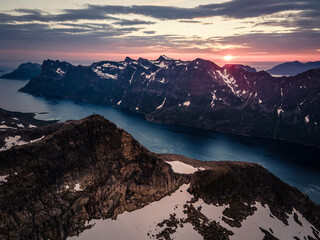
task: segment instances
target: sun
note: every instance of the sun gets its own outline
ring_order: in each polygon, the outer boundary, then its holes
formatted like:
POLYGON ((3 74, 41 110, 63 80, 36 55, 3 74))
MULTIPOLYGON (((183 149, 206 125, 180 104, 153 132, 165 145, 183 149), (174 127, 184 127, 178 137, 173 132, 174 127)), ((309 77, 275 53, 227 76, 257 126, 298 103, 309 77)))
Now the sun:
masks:
POLYGON ((233 59, 233 56, 229 55, 222 57, 225 59, 223 60, 229 61, 233 59))

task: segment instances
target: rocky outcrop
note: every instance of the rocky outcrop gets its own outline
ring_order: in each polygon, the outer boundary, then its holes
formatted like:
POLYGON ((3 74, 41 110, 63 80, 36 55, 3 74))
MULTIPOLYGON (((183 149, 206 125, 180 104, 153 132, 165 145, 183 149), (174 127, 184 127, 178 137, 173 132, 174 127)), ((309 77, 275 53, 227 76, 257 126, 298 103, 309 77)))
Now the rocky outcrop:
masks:
POLYGON ((5 74, 0 77, 2 78, 19 80, 24 80, 33 78, 37 76, 41 73, 41 66, 40 64, 28 62, 29 63, 24 63, 20 65, 19 66, 17 69, 10 73, 5 74))
POLYGON ((317 125, 320 121, 320 114, 318 110, 320 106, 320 70, 316 69, 305 72, 293 77, 286 77, 276 78, 265 72, 256 72, 252 71, 245 66, 231 65, 222 68, 210 61, 199 59, 192 61, 174 60, 163 56, 156 60, 139 59, 135 60, 129 58, 121 62, 115 62, 107 61, 94 63, 90 66, 74 66, 69 63, 49 60, 44 61, 41 74, 30 81, 21 91, 36 95, 76 100, 93 103, 106 104, 144 114, 148 120, 160 123, 181 125, 251 136, 255 136, 285 140, 316 146, 320 146, 320 129, 317 125))
POLYGON ((91 226, 84 224, 93 218, 115 218, 124 211, 133 211, 161 198, 176 190, 187 178, 173 172, 170 166, 151 154, 128 134, 100 116, 94 115, 79 121, 70 121, 61 126, 55 131, 39 141, 27 145, 15 147, 5 151, 0 152, 0 174, 5 176, 4 182, 0 183, 0 239, 64 239, 68 236, 76 235, 91 226))

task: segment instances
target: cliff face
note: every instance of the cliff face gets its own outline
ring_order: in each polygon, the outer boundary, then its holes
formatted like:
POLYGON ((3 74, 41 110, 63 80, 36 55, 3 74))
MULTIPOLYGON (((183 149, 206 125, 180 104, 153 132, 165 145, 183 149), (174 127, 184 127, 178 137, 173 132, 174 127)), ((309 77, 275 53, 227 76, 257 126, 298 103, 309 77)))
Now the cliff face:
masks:
POLYGON ((130 135, 99 115, 93 115, 81 120, 55 124, 38 128, 15 130, 14 135, 27 130, 44 136, 22 146, 16 146, 0 151, 0 239, 64 239, 80 235, 80 239, 103 239, 114 236, 118 239, 174 239, 177 235, 181 237, 186 236, 192 239, 266 239, 305 239, 319 239, 320 217, 320 207, 299 191, 285 183, 257 164, 238 162, 203 162, 172 154, 156 154, 149 151, 142 146, 130 135))
POLYGON ((107 218, 114 217, 126 210, 131 211, 142 207, 153 201, 158 200, 178 188, 185 179, 173 172, 170 166, 152 155, 128 134, 100 116, 95 115, 77 122, 72 121, 65 124, 53 133, 34 143, 0 152, 0 175, 6 176, 4 182, 0 186, 1 211, 0 216, 0 238, 4 239, 9 236, 13 239, 62 239, 77 234, 87 228, 84 222, 94 218, 107 218))
POLYGON ((68 63, 48 60, 43 63, 41 75, 31 80, 21 91, 36 95, 72 99, 87 102, 112 105, 121 108, 139 112, 145 115, 148 120, 161 123, 184 125, 201 128, 246 135, 281 139, 301 143, 320 146, 320 134, 318 124, 320 120, 320 114, 318 110, 320 106, 320 70, 316 69, 305 72, 293 77, 275 78, 265 72, 246 71, 247 68, 236 65, 227 65, 223 69, 212 62, 200 59, 188 62, 161 57, 156 60, 139 59, 135 60, 129 58, 121 62, 99 62, 87 67, 81 66, 74 66, 68 63))

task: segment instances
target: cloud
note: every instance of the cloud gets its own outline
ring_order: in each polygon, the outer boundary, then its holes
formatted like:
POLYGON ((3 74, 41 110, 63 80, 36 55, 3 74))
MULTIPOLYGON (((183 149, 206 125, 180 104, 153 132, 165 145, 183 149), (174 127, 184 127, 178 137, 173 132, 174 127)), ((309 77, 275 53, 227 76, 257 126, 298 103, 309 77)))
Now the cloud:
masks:
POLYGON ((157 32, 155 31, 143 31, 143 33, 148 34, 155 34, 157 32))
POLYGON ((116 19, 108 15, 125 14, 135 14, 142 15, 159 19, 164 19, 181 20, 207 17, 220 16, 235 18, 242 18, 255 17, 287 11, 293 10, 302 11, 307 11, 306 15, 310 17, 317 17, 320 9, 320 0, 273 0, 264 1, 250 0, 234 0, 216 4, 200 5, 193 8, 187 8, 168 6, 136 5, 128 6, 106 5, 88 5, 84 8, 80 9, 66 9, 60 14, 43 14, 43 12, 38 10, 20 9, 15 10, 15 12, 26 13, 26 15, 20 16, 7 15, 8 18, 23 19, 27 19, 37 21, 72 21, 85 19, 89 20, 116 19))
POLYGON ((185 23, 201 23, 201 21, 193 20, 181 20, 178 22, 185 23))
POLYGON ((119 21, 112 23, 114 24, 122 26, 126 26, 139 25, 150 25, 156 23, 154 22, 149 21, 137 20, 139 19, 131 20, 123 19, 119 21))
POLYGON ((297 31, 285 33, 268 33, 268 34, 261 32, 250 33, 225 37, 218 39, 214 39, 218 42, 224 44, 231 44, 236 43, 240 45, 249 46, 253 50, 258 50, 266 52, 269 54, 271 53, 276 54, 283 54, 302 53, 306 54, 314 52, 314 51, 319 48, 320 31, 299 30, 301 31, 297 31))
MULTIPOLYGON (((277 53, 302 51, 309 52, 319 50, 320 35, 319 31, 320 21, 319 15, 320 9, 320 0, 270 0, 266 1, 250 0, 232 0, 226 2, 196 6, 191 8, 164 6, 140 5, 125 6, 115 5, 87 5, 80 9, 65 9, 55 14, 34 9, 16 9, 10 12, 0 12, 0 50, 7 49, 56 49, 80 51, 108 51, 113 52, 130 51, 139 53, 145 51, 161 51, 193 53, 218 53, 223 50, 223 46, 235 46, 236 49, 229 49, 245 53, 260 52, 277 53), (165 27, 156 25, 156 23, 167 24, 169 29, 171 22, 182 23, 199 24, 199 28, 206 28, 200 25, 212 24, 217 19, 205 19, 209 17, 216 17, 217 15, 227 21, 231 19, 239 24, 234 29, 237 35, 232 32, 226 37, 216 37, 220 33, 212 31, 212 39, 207 35, 190 37, 190 32, 184 35, 182 31, 178 31, 180 35, 166 34, 165 27), (279 27, 285 29, 276 33, 266 31, 267 27, 279 27), (131 16, 127 20, 124 16, 131 16), (158 32, 163 34, 157 36, 158 32)), ((167 33, 172 32, 171 28, 167 33)))

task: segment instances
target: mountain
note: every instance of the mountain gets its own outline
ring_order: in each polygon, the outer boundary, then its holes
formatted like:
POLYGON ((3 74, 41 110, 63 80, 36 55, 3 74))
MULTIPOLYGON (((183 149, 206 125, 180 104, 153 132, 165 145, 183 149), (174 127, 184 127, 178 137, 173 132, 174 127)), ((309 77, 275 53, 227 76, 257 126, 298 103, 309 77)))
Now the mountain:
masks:
POLYGON ((249 72, 257 72, 256 69, 251 67, 247 65, 235 64, 227 64, 222 68, 231 68, 233 67, 237 69, 242 69, 249 72))
POLYGON ((22 146, 15 146, 0 152, 0 239, 103 239, 129 239, 133 240, 152 239, 248 239, 319 239, 320 219, 320 206, 312 202, 305 194, 283 182, 258 164, 239 162, 204 162, 172 154, 156 154, 147 150, 127 133, 99 115, 93 115, 78 121, 70 121, 31 129, 36 133, 45 134, 42 138, 22 146))
POLYGON ((40 96, 69 99, 99 104, 106 104, 144 114, 147 119, 153 122, 188 126, 250 136, 255 136, 285 140, 316 146, 320 146, 320 130, 318 126, 320 119, 320 69, 311 70, 292 77, 286 77, 276 78, 263 71, 257 72, 249 72, 236 66, 230 66, 222 68, 210 61, 199 59, 188 61, 175 60, 168 58, 161 57, 156 60, 149 60, 141 58, 134 60, 127 57, 125 61, 117 62, 106 61, 94 63, 90 66, 74 66, 66 62, 54 61, 44 61, 41 74, 28 82, 20 91, 40 96))
POLYGON ((277 75, 282 75, 293 76, 298 74, 309 70, 312 69, 320 68, 320 61, 302 63, 298 61, 294 61, 292 62, 288 62, 280 64, 266 71, 270 74, 277 75))
POLYGON ((10 73, 2 75, 1 78, 12 79, 22 80, 29 79, 35 77, 41 73, 41 66, 40 64, 28 62, 29 63, 24 63, 20 65, 17 69, 10 73))

